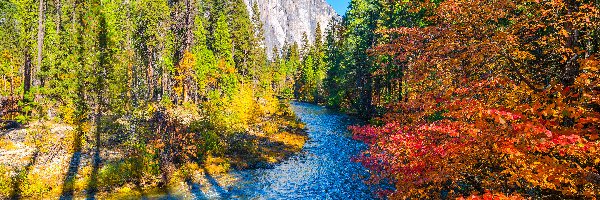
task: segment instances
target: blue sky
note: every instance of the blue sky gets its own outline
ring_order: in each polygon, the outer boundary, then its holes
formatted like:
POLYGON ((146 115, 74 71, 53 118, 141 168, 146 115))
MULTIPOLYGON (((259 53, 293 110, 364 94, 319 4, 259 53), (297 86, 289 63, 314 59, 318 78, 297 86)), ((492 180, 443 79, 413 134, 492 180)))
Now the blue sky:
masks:
POLYGON ((343 16, 345 13, 348 7, 350 0, 327 0, 328 3, 337 11, 339 15, 343 16))

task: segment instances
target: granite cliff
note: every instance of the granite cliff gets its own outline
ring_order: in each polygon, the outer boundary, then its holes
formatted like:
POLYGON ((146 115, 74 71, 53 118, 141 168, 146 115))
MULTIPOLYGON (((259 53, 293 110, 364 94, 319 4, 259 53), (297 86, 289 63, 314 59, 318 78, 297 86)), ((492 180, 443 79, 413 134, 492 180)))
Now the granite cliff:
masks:
POLYGON ((317 23, 320 23, 323 34, 332 19, 342 19, 329 4, 323 0, 245 0, 250 14, 252 14, 251 8, 254 3, 258 4, 265 31, 265 41, 267 48, 267 52, 270 56, 274 47, 280 49, 286 44, 296 43, 301 46, 303 34, 307 34, 309 41, 314 41, 317 23))

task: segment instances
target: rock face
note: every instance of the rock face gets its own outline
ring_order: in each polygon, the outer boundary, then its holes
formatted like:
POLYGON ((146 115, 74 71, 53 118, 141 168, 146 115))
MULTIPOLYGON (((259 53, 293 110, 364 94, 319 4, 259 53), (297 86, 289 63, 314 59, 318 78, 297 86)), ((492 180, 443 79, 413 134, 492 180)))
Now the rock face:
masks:
POLYGON ((341 18, 329 4, 323 0, 244 0, 247 6, 250 14, 252 15, 252 4, 257 3, 259 8, 265 31, 265 41, 267 49, 267 53, 271 56, 274 47, 280 49, 286 44, 291 44, 296 43, 302 46, 302 38, 304 33, 307 34, 309 41, 314 41, 317 23, 320 23, 323 35, 329 24, 332 19, 340 20, 341 18))

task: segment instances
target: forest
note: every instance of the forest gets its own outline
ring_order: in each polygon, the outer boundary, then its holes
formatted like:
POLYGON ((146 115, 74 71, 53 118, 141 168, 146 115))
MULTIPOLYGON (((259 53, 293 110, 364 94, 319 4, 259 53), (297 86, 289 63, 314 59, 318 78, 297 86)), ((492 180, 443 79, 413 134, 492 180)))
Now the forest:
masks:
POLYGON ((288 44, 266 53, 264 28, 256 2, 249 13, 244 0, 8 0, 0 2, 0 128, 5 129, 0 138, 0 151, 26 150, 31 156, 0 157, 0 198, 128 198, 179 190, 181 183, 195 182, 196 171, 217 175, 233 170, 268 168, 303 150, 311 132, 294 112, 289 100, 316 104, 362 119, 367 123, 347 127, 354 139, 365 143, 367 148, 351 159, 368 170, 367 184, 374 187, 375 197, 385 199, 593 199, 600 197, 600 0, 418 0, 352 0, 342 20, 333 19, 327 24, 317 24, 314 41, 305 34, 303 42, 288 44))
MULTIPOLYGON (((256 3, 250 14, 243 0, 220 1, 204 0, 165 1, 147 0, 138 1, 118 0, 11 0, 0 2, 0 64, 1 128, 12 129, 25 125, 25 132, 8 132, 8 138, 0 141, 3 153, 16 150, 31 151, 30 156, 19 154, 4 159, 0 169, 0 198, 47 198, 59 196, 63 199, 77 197, 93 198, 97 192, 123 190, 123 194, 169 188, 178 181, 189 179, 189 171, 206 171, 210 173, 221 173, 233 168, 238 169, 253 168, 278 162, 290 154, 300 150, 306 138, 301 125, 285 103, 277 99, 291 89, 296 63, 290 63, 288 67, 277 68, 268 60, 264 44, 263 29, 256 3)), ((122 198, 116 195, 103 198, 122 198)))
POLYGON ((479 199, 594 199, 600 196, 600 156, 599 152, 600 114, 600 10, 600 2, 584 0, 488 1, 484 0, 394 1, 353 0, 341 28, 342 36, 327 46, 330 63, 326 85, 329 104, 351 112, 370 114, 370 125, 351 127, 355 138, 366 142, 370 147, 356 159, 373 172, 370 182, 377 183, 384 182, 394 185, 393 189, 379 191, 382 195, 390 199, 439 199, 456 198, 479 199))

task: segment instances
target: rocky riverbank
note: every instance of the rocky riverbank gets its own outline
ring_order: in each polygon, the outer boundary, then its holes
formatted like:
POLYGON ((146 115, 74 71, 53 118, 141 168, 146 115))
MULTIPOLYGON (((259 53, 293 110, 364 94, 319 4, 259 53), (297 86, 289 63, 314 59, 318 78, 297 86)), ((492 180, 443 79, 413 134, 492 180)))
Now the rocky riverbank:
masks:
MULTIPOLYGON (((149 148, 150 145, 161 146, 150 142, 145 146, 133 145, 127 142, 137 137, 139 133, 132 134, 116 131, 103 131, 97 135, 89 130, 103 130, 92 126, 77 126, 48 121, 36 121, 17 129, 0 131, 0 199, 7 198, 99 197, 108 198, 137 198, 167 191, 175 191, 195 176, 206 174, 217 174, 224 173, 232 169, 244 169, 269 167, 302 150, 307 137, 303 125, 299 122, 286 104, 282 104, 277 112, 271 115, 266 115, 254 121, 242 132, 218 135, 214 144, 207 142, 202 145, 217 145, 218 147, 197 158, 183 161, 173 159, 169 164, 163 164, 158 148, 149 148)), ((199 145, 191 145, 198 149, 203 147, 199 145)))

